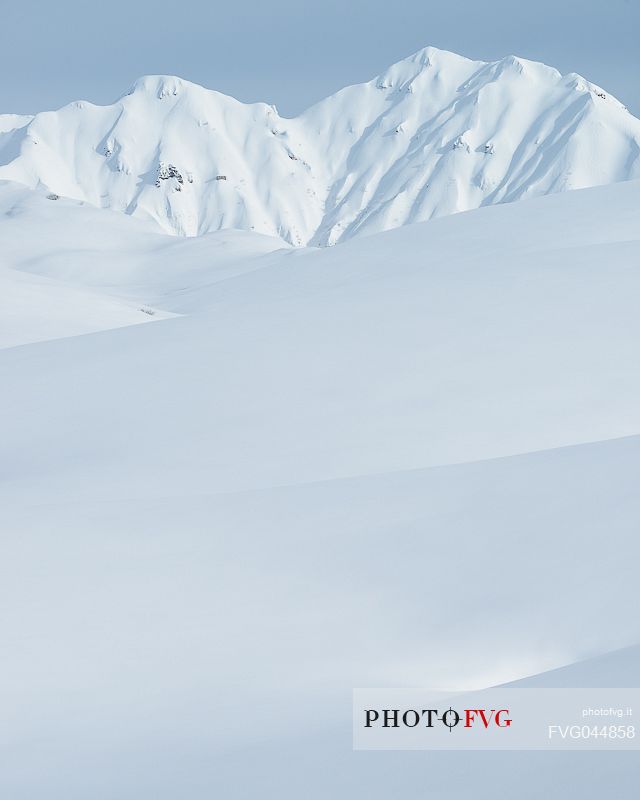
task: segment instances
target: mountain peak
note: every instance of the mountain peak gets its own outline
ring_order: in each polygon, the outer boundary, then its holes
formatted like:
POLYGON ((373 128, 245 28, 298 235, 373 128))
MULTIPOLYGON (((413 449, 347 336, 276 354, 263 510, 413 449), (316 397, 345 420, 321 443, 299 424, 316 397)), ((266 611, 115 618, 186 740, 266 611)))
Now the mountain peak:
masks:
POLYGON ((183 87, 186 82, 182 79, 176 76, 164 75, 144 75, 137 79, 132 85, 128 94, 133 94, 140 93, 154 95, 159 99, 170 96, 176 96, 183 87))

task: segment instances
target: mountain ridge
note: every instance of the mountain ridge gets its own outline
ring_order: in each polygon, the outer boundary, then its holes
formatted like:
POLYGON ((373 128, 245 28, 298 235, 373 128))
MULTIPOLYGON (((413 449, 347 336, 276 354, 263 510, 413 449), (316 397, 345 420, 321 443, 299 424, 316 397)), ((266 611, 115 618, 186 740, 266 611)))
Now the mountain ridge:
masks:
POLYGON ((164 232, 191 236, 222 229, 252 230, 281 238, 294 245, 330 245, 349 238, 486 205, 640 177, 640 123, 619 101, 574 72, 564 76, 554 68, 511 55, 494 62, 476 61, 428 46, 401 60, 368 82, 345 87, 292 118, 281 117, 274 105, 246 103, 175 76, 144 75, 116 102, 102 107, 84 100, 32 116, 0 115, 0 179, 4 179, 151 220, 164 232))

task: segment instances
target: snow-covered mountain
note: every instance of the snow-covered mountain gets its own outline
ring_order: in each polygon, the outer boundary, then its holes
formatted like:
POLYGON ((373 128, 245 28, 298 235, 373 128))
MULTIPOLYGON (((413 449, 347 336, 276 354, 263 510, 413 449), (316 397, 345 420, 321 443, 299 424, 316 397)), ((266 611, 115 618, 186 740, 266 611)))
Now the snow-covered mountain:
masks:
POLYGON ((126 96, 106 107, 82 101, 33 116, 0 115, 0 177, 67 197, 153 220, 163 231, 191 236, 231 227, 278 236, 295 245, 328 245, 361 233, 371 233, 480 206, 640 177, 640 123, 614 98, 576 74, 562 75, 551 67, 511 56, 493 63, 475 61, 427 47, 368 82, 343 89, 292 120, 281 117, 272 105, 247 104, 176 77, 148 76, 137 81, 126 96))

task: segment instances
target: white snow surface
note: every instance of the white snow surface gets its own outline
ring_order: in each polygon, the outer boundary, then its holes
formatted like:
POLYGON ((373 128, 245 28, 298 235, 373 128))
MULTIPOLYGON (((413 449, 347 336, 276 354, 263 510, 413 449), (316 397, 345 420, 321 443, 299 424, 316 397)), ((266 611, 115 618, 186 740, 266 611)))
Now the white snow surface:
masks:
POLYGON ((0 281, 12 291, 21 286, 25 313, 6 320, 0 355, 0 629, 1 795, 16 800, 126 800, 212 797, 285 800, 494 797, 497 790, 522 800, 633 798, 640 766, 632 754, 458 753, 352 753, 351 689, 364 686, 484 687, 526 678, 541 685, 624 685, 638 680, 640 621, 637 613, 640 444, 640 180, 473 210, 325 248, 293 248, 282 239, 226 230, 194 239, 160 235, 152 224, 10 183, 0 185, 0 281), (70 298, 66 315, 75 328, 66 330, 49 308, 70 298))
POLYGON ((61 198, 53 204, 42 190, 32 191, 19 184, 0 181, 0 348, 37 341, 75 335, 162 319, 173 315, 168 307, 180 314, 185 304, 180 295, 193 292, 203 285, 253 268, 253 259, 270 252, 290 248, 281 240, 234 230, 190 239, 162 235, 153 224, 61 198), (155 305, 156 301, 164 303, 165 310, 155 305))
POLYGON ((282 238, 294 245, 324 245, 468 209, 527 197, 640 178, 640 123, 616 99, 575 73, 563 76, 553 68, 513 56, 491 63, 470 60, 429 46, 394 65, 369 82, 345 88, 292 119, 282 118, 274 107, 262 103, 248 104, 173 76, 145 76, 134 83, 130 92, 108 107, 81 101, 32 117, 0 116, 0 178, 153 221, 161 231, 192 236, 222 229, 250 230, 282 238))

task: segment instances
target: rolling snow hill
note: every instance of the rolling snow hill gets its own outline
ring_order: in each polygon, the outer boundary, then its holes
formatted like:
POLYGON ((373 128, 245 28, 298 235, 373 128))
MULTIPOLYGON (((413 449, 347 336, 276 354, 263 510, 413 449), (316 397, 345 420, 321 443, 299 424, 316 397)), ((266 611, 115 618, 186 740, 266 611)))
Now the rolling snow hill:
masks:
POLYGON ((254 268, 257 258, 289 247, 281 240, 241 231, 223 231, 195 238, 172 237, 163 234, 151 223, 62 198, 56 203, 49 202, 41 189, 31 190, 19 184, 0 180, 0 348, 159 320, 184 310, 180 298, 223 278, 254 268))
POLYGON ((292 245, 327 245, 351 238, 482 206, 640 177, 640 123, 614 98, 576 74, 562 75, 550 67, 511 56, 495 63, 479 62, 427 47, 366 83, 345 88, 293 119, 281 118, 273 106, 243 103, 175 77, 147 76, 137 81, 126 96, 104 108, 83 100, 33 117, 0 115, 0 177, 62 196, 152 220, 161 231, 192 236, 222 229, 240 229, 282 238, 292 245))
MULTIPOLYGON (((637 303, 640 286, 640 182, 634 181, 467 212, 321 249, 282 248, 276 240, 226 232, 191 240, 150 234, 133 221, 110 213, 109 219, 133 228, 122 240, 134 258, 118 267, 116 251, 100 260, 72 243, 44 258, 45 241, 24 242, 24 224, 36 230, 44 212, 81 216, 76 227, 101 226, 101 212, 81 207, 64 209, 45 200, 3 223, 5 242, 12 229, 21 255, 7 275, 28 273, 76 289, 177 317, 156 322, 1 351, 2 370, 15 389, 5 397, 4 419, 11 425, 2 438, 8 463, 21 463, 25 440, 37 439, 36 473, 49 494, 62 482, 88 493, 122 482, 122 489, 152 480, 168 488, 228 491, 464 462, 632 435, 640 433, 640 377, 636 368, 640 330, 637 303), (44 408, 31 380, 56 385, 44 408), (114 433, 106 439, 97 419, 113 419, 114 433)), ((15 495, 21 484, 7 486, 15 495)))

